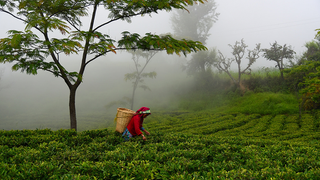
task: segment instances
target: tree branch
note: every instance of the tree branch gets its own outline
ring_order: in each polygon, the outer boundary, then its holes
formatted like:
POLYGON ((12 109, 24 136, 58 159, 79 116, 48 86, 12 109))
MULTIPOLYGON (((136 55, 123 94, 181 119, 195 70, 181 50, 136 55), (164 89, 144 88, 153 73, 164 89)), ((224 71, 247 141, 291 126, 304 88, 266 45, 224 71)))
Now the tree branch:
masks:
POLYGON ((22 21, 26 23, 29 23, 27 21, 17 16, 16 16, 8 11, 7 11, 2 8, 0 8, 0 12, 1 11, 10 15, 17 19, 22 21))
MULTIPOLYGON (((86 62, 85 65, 85 66, 89 64, 89 63, 93 61, 99 57, 100 57, 112 51, 113 52, 112 50, 109 50, 107 51, 106 51, 97 55, 91 59, 86 62)), ((128 48, 130 49, 126 48, 114 48, 116 49, 112 49, 115 51, 120 50, 138 50, 138 48, 128 48)), ((164 50, 158 49, 148 49, 148 51, 162 51, 164 50)))
POLYGON ((127 16, 122 16, 118 18, 114 19, 111 20, 100 25, 93 29, 93 33, 94 32, 100 28, 114 21, 116 21, 123 18, 128 17, 133 17, 138 15, 142 15, 143 13, 144 12, 139 12, 141 13, 134 14, 127 16))

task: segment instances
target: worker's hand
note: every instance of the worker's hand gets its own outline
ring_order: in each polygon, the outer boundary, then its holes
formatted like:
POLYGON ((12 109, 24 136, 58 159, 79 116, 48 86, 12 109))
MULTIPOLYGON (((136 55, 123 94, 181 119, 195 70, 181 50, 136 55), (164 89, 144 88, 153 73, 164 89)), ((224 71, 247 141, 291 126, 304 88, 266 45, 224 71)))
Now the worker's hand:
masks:
POLYGON ((145 130, 144 133, 145 131, 146 135, 150 135, 150 133, 149 132, 145 130))
POLYGON ((143 140, 146 141, 148 139, 144 136, 142 136, 143 140))

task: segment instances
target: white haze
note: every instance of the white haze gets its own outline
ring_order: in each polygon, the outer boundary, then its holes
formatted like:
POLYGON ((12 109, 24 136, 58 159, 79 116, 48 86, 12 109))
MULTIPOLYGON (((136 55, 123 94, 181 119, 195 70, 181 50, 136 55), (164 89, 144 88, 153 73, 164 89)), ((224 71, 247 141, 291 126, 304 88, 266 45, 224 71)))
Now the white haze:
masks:
MULTIPOLYGON (((249 49, 253 49, 256 43, 261 43, 262 48, 269 48, 271 43, 275 41, 282 45, 286 44, 291 45, 298 55, 305 51, 304 44, 314 38, 316 28, 320 28, 320 0, 314 0, 224 0, 215 0, 218 6, 217 11, 220 15, 210 31, 211 35, 207 43, 207 48, 217 48, 228 57, 231 57, 231 50, 228 44, 232 45, 243 38, 249 49)), ((50 128, 54 129, 69 128, 68 100, 69 92, 63 80, 41 70, 38 75, 34 76, 18 72, 11 72, 11 64, 0 64, 0 70, 5 69, 0 82, 0 129, 23 129, 50 128)), ((106 110, 105 105, 122 97, 131 95, 131 82, 124 82, 124 74, 132 72, 134 67, 129 55, 124 52, 119 52, 115 55, 111 54, 99 59, 88 66, 84 76, 83 82, 78 89, 76 101, 78 122, 78 126, 80 130, 105 127, 112 123, 113 118, 117 109, 106 110), (103 122, 102 126, 93 126, 89 121, 95 121, 99 124, 103 122)), ((166 100, 173 98, 183 90, 183 85, 190 80, 180 68, 181 63, 185 62, 185 58, 174 55, 167 55, 163 52, 157 54, 147 67, 146 72, 155 71, 159 74, 156 79, 146 81, 152 92, 139 89, 137 93, 137 101, 134 109, 144 106, 154 107, 158 110, 174 108, 174 105, 170 104, 166 100)), ((119 39, 122 31, 136 32, 142 35, 149 32, 160 34, 172 32, 170 21, 170 12, 162 12, 151 16, 133 18, 131 24, 124 22, 116 22, 102 30, 113 38, 119 39)), ((6 31, 13 29, 23 30, 24 26, 12 17, 0 12, 0 17, 2 24, 0 28, 0 38, 7 37, 6 31)), ((78 63, 78 56, 65 57, 65 66, 77 71, 78 63)), ((268 67, 273 67, 274 63, 268 61, 261 57, 254 66, 255 68, 268 67)), ((106 11, 99 11, 99 21, 102 22, 107 15, 106 11)))

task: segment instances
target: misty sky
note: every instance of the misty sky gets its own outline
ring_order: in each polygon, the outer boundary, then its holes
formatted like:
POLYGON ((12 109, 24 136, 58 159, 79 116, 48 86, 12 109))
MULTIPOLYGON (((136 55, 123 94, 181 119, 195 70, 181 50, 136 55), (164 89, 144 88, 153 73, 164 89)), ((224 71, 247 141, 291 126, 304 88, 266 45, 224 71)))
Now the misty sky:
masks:
MULTIPOLYGON (((211 35, 207 45, 209 48, 214 47, 223 52, 225 56, 230 57, 230 48, 228 44, 233 44, 243 38, 249 49, 253 49, 256 43, 261 43, 261 48, 266 48, 270 47, 270 43, 276 41, 281 45, 286 44, 291 45, 298 55, 305 51, 304 45, 307 41, 311 41, 314 37, 315 33, 315 29, 320 28, 320 1, 318 0, 230 0, 215 0, 218 6, 217 11, 220 15, 217 22, 213 26, 211 30, 211 35)), ((170 15, 168 12, 161 12, 158 14, 153 14, 151 18, 148 16, 134 18, 131 24, 124 22, 116 22, 105 28, 106 33, 117 39, 120 37, 120 32, 127 30, 143 34, 147 32, 155 33, 159 34, 164 33, 171 32, 170 15)), ((0 13, 0 17, 2 24, 0 27, 0 37, 6 37, 6 32, 10 29, 23 29, 23 25, 18 21, 3 13, 0 13)), ((267 66, 271 64, 264 60, 260 60, 255 66, 267 66)), ((99 19, 103 20, 107 14, 100 10, 99 19)))
MULTIPOLYGON (((294 51, 299 55, 305 50, 304 45, 305 43, 314 39, 316 29, 320 28, 320 0, 216 0, 217 6, 216 10, 220 15, 210 31, 211 35, 207 43, 207 48, 215 48, 219 50, 227 57, 231 58, 231 49, 228 44, 232 45, 243 38, 249 49, 254 49, 256 43, 261 43, 261 48, 269 48, 271 43, 276 41, 281 45, 287 44, 292 46, 294 51)), ((4 107, 3 112, 10 108, 11 114, 22 113, 14 116, 21 117, 20 121, 29 116, 29 112, 36 114, 40 118, 47 117, 47 113, 53 111, 57 114, 63 112, 68 125, 68 114, 67 103, 68 91, 65 85, 61 79, 55 78, 50 73, 42 72, 36 76, 32 76, 17 72, 10 72, 11 64, 0 64, 0 71, 5 67, 5 73, 0 82, 0 98, 2 102, 10 102, 10 105, 0 103, 0 108, 4 107), (33 109, 20 110, 31 106, 33 109), (36 104, 38 99, 43 100, 36 104), (54 98, 48 101, 48 97, 54 98), (43 106, 46 109, 40 111, 43 106)), ((84 99, 77 99, 77 108, 80 112, 89 106, 98 105, 103 112, 104 105, 108 103, 108 96, 116 96, 110 92, 118 92, 125 88, 116 86, 118 84, 128 84, 123 81, 123 75, 131 69, 125 69, 119 64, 114 67, 106 61, 99 60, 89 65, 85 74, 84 84, 80 86, 77 95, 84 99), (100 74, 107 72, 105 66, 119 73, 117 77, 119 77, 118 81, 110 81, 100 74), (108 87, 98 87, 97 84, 104 84, 108 87)), ((159 34, 172 32, 169 12, 161 12, 158 14, 153 14, 152 17, 146 16, 133 18, 131 24, 124 22, 115 22, 102 30, 116 40, 120 39, 120 32, 127 31, 138 33, 142 35, 149 32, 159 34)), ((24 26, 21 22, 6 14, 0 13, 1 24, 0 29, 0 39, 7 36, 6 32, 12 29, 23 30, 24 26)), ((261 57, 253 66, 257 68, 266 67, 274 67, 275 64, 261 57)), ((123 57, 124 53, 119 52, 118 54, 106 57, 105 59, 115 59, 121 61, 125 61, 128 57, 123 57)), ((158 72, 157 86, 162 87, 162 84, 158 80, 168 83, 160 72, 158 72)), ((104 11, 99 11, 99 18, 97 24, 103 20, 108 14, 104 11)), ((173 56, 162 55, 157 59, 171 61, 173 56)), ((150 64, 150 71, 158 70, 157 65, 150 64)), ((9 122, 14 118, 8 115, 5 122, 9 122)), ((109 73, 106 77, 112 77, 112 72, 109 73)), ((77 66, 78 63, 72 64, 71 62, 71 66, 77 66)), ((5 117, 0 116, 0 121, 5 117)), ((154 87, 153 92, 157 92, 154 87)))
MULTIPOLYGON (((220 12, 219 20, 214 25, 211 31, 211 34, 209 46, 213 46, 216 47, 225 53, 230 53, 230 49, 226 44, 233 44, 243 38, 245 42, 249 45, 248 49, 253 49, 256 43, 261 43, 262 48, 269 48, 271 43, 276 41, 281 45, 291 45, 298 55, 305 51, 304 44, 309 41, 313 40, 315 34, 315 30, 320 27, 320 0, 254 0, 216 0, 218 6, 217 11, 220 12)), ((256 66, 265 63, 263 58, 254 65, 256 66)))

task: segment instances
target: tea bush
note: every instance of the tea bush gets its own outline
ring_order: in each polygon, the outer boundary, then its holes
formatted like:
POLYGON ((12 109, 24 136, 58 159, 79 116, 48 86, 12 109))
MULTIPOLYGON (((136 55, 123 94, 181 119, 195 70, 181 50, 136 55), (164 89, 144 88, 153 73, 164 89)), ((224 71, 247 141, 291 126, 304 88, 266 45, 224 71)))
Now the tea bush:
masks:
POLYGON ((140 138, 134 138, 125 143, 120 134, 108 129, 92 130, 77 132, 73 130, 63 130, 53 131, 49 129, 0 131, 0 179, 273 179, 320 179, 320 171, 319 141, 320 135, 316 114, 302 114, 300 119, 298 114, 262 115, 258 114, 228 113, 218 113, 213 111, 182 112, 166 113, 154 112, 145 122, 145 127, 152 133, 148 137, 148 141, 144 141, 140 138))

